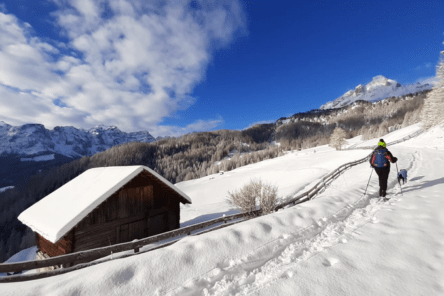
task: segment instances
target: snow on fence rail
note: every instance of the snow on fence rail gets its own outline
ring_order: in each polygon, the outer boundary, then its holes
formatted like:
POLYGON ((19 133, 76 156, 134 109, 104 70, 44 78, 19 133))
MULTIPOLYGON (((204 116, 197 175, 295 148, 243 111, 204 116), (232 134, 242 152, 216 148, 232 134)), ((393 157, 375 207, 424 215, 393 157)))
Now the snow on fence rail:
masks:
MULTIPOLYGON (((115 259, 123 258, 134 255, 151 251, 171 245, 180 240, 180 236, 187 235, 191 235, 191 232, 209 227, 221 223, 221 225, 192 235, 198 235, 248 220, 262 211, 260 209, 250 213, 251 217, 243 213, 223 217, 196 224, 157 235, 131 242, 123 243, 85 251, 68 254, 42 260, 29 261, 7 264, 0 264, 0 273, 20 272, 24 270, 29 270, 53 266, 57 265, 62 266, 65 264, 76 264, 75 266, 44 272, 26 275, 13 275, 0 278, 0 283, 5 282, 18 282, 54 276, 108 261, 114 259, 110 258, 105 260, 93 262, 92 261, 120 252, 125 251, 134 250, 134 253, 121 256, 115 259), (178 238, 143 252, 139 252, 140 248, 150 244, 172 238, 178 238), (238 220, 242 220, 227 224, 227 221, 238 220)), ((310 200, 323 189, 325 188, 342 173, 349 168, 362 163, 368 160, 371 154, 359 160, 342 165, 320 180, 317 184, 307 191, 291 199, 276 206, 275 211, 282 209, 287 206, 294 205, 310 200)), ((422 133, 423 129, 408 136, 393 142, 387 143, 387 145, 391 145, 405 141, 422 133)), ((359 147, 354 149, 373 149, 376 147, 359 147)))

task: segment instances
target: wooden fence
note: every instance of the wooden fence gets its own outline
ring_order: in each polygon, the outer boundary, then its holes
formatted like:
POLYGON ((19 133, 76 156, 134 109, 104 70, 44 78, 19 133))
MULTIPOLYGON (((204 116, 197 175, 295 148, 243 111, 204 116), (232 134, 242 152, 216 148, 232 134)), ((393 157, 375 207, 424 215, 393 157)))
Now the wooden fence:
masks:
MULTIPOLYGON (((197 235, 242 222, 260 214, 260 209, 250 213, 250 216, 242 213, 218 218, 146 238, 131 242, 123 243, 95 249, 63 255, 47 259, 6 264, 0 264, 0 273, 11 273, 53 266, 62 266, 66 264, 75 264, 75 266, 39 273, 22 275, 18 274, 4 277, 0 277, 0 283, 5 282, 19 282, 48 277, 69 272, 107 261, 112 260, 112 258, 95 262, 90 262, 119 252, 134 250, 134 253, 118 257, 123 258, 140 253, 140 248, 153 243, 173 238, 177 239, 143 252, 144 253, 171 245, 180 240, 182 235, 192 235, 191 233, 218 224, 223 224, 204 231, 192 234, 197 235), (226 223, 234 220, 240 220, 228 224, 226 223)), ((357 165, 369 160, 371 154, 359 160, 342 165, 320 180, 317 184, 307 191, 295 197, 276 206, 275 211, 277 211, 291 205, 295 205, 310 200, 323 189, 324 189, 346 170, 353 166, 357 165)), ((419 131, 409 136, 397 141, 387 143, 387 145, 392 145, 400 142, 405 141, 422 133, 424 131, 419 131)), ((360 147, 355 149, 372 149, 376 147, 360 147)))
MULTIPOLYGON (((141 247, 164 240, 190 234, 194 231, 200 230, 218 224, 224 224, 230 221, 240 219, 244 220, 251 217, 241 213, 211 220, 174 230, 157 235, 135 241, 118 244, 59 256, 42 260, 37 260, 6 264, 0 264, 0 273, 4 273, 19 272, 25 270, 29 270, 53 266, 62 266, 65 264, 76 264, 89 262, 120 252, 134 250, 134 253, 138 253, 141 247)), ((50 271, 27 275, 14 275, 0 278, 0 282, 10 282, 23 281, 51 276, 62 273, 63 268, 59 270, 50 271)), ((251 214, 256 215, 260 214, 260 210, 255 210, 251 214)), ((78 269, 77 266, 65 269, 70 271, 78 269)), ((162 248, 178 241, 176 241, 161 245, 162 248)), ((223 227, 227 225, 219 225, 221 226, 210 229, 210 231, 223 227)), ((196 234, 201 234, 209 231, 204 231, 196 234)), ((230 225, 235 223, 230 223, 230 225)), ((158 249, 159 247, 154 248, 158 249)))

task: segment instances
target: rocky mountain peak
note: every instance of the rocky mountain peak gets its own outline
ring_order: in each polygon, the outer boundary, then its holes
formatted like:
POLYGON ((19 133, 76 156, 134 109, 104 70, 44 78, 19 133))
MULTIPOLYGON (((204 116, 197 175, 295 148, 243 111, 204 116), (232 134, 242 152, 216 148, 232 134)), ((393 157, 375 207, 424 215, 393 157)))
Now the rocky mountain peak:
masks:
POLYGON ((48 130, 41 124, 25 124, 21 126, 12 126, 0 121, 0 155, 5 154, 12 154, 29 155, 48 152, 53 153, 58 153, 70 157, 90 156, 96 153, 110 148, 113 146, 134 141, 143 142, 152 142, 156 140, 146 131, 134 132, 128 133, 120 131, 116 126, 110 126, 100 125, 88 130, 80 129, 70 126, 61 127, 57 126, 52 130, 48 130))
POLYGON ((366 90, 365 86, 361 84, 360 84, 355 88, 354 95, 355 96, 361 95, 360 94, 365 92, 366 90))
POLYGON ((333 101, 328 102, 320 107, 320 109, 331 109, 344 107, 358 100, 373 102, 379 101, 394 96, 401 96, 409 93, 413 93, 429 89, 433 86, 426 84, 414 84, 403 86, 399 83, 382 75, 376 75, 367 85, 360 84, 353 90, 348 90, 345 94, 333 101))

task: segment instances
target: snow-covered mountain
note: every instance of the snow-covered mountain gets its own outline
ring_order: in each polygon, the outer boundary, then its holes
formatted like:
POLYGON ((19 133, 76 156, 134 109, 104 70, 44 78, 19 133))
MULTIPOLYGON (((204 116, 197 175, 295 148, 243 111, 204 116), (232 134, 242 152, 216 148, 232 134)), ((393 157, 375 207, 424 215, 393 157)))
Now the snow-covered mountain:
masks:
POLYGON ((157 140, 146 131, 133 132, 129 133, 123 132, 114 126, 109 126, 99 125, 88 130, 80 129, 73 127, 56 127, 52 130, 48 130, 41 124, 27 124, 20 126, 12 126, 0 120, 0 155, 10 154, 27 155, 31 155, 45 153, 56 153, 70 157, 90 156, 96 153, 110 148, 113 146, 133 141, 142 142, 152 142, 157 140))
POLYGON ((352 102, 349 104, 341 107, 337 107, 330 109, 316 109, 305 112, 300 112, 288 117, 280 117, 275 123, 277 129, 284 125, 299 122, 315 122, 323 124, 330 124, 339 120, 343 117, 346 121, 347 115, 354 111, 357 108, 362 108, 368 111, 387 108, 385 106, 393 104, 401 100, 404 101, 414 100, 418 98, 425 98, 430 89, 424 90, 399 96, 390 97, 385 99, 374 102, 370 102, 365 100, 359 100, 352 102))
POLYGON ((419 92, 424 90, 431 89, 433 85, 427 84, 420 84, 419 82, 415 84, 411 84, 403 86, 395 80, 389 79, 382 75, 374 76, 371 82, 365 85, 360 84, 353 90, 349 90, 342 96, 333 101, 328 102, 320 107, 320 109, 331 109, 344 107, 358 100, 362 100, 371 102, 375 102, 381 100, 394 96, 401 96, 406 94, 419 92))

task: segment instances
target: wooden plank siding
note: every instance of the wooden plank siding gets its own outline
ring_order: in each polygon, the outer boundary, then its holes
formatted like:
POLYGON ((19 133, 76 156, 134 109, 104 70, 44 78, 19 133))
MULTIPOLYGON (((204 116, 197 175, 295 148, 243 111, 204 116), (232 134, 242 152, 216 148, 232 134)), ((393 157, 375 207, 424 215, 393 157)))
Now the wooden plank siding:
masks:
POLYGON ((118 190, 77 224, 73 231, 74 235, 72 252, 82 251, 125 242, 154 235, 179 228, 180 212, 180 203, 183 199, 180 195, 148 172, 143 171, 118 190))
POLYGON ((37 234, 37 244, 38 248, 41 252, 50 256, 51 257, 72 253, 73 249, 73 231, 70 231, 68 234, 61 239, 55 244, 47 240, 43 237, 41 235, 37 234))

